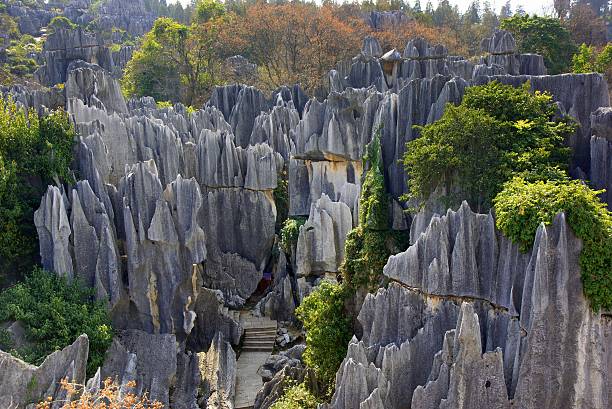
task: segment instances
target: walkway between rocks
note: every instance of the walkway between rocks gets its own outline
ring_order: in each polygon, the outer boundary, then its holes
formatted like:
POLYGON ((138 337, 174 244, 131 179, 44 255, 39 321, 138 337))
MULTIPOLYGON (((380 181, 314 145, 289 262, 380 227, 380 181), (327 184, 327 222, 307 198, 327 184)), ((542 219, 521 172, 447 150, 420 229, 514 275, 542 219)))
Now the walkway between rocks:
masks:
POLYGON ((244 330, 244 339, 240 355, 237 362, 237 371, 235 397, 234 405, 235 409, 244 409, 253 407, 257 393, 263 385, 261 377, 257 372, 271 354, 274 346, 277 330, 277 322, 266 317, 254 317, 249 310, 240 312, 240 322, 244 330))

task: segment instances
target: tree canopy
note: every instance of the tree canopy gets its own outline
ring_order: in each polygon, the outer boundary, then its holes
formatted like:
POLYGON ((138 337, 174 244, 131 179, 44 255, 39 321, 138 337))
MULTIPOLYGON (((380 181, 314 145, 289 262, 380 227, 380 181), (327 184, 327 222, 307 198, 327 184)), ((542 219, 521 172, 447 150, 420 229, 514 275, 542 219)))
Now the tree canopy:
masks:
POLYGON ((536 53, 542 55, 549 74, 557 74, 569 71, 571 59, 576 50, 576 47, 573 41, 569 30, 563 26, 559 20, 554 18, 524 15, 518 15, 502 20, 500 27, 513 33, 515 37, 520 52, 525 53, 536 53))
POLYGON ((69 181, 73 178, 69 168, 72 159, 72 150, 75 134, 66 112, 59 110, 40 117, 33 111, 27 112, 15 104, 11 99, 0 99, 0 279, 11 281, 30 270, 38 257, 38 246, 36 230, 33 221, 34 210, 39 207, 41 197, 48 185, 60 180, 69 181))
POLYGON ((448 206, 456 206, 463 200, 467 200, 474 209, 485 212, 491 207, 493 198, 501 191, 504 183, 518 173, 531 180, 563 177, 569 158, 569 149, 563 146, 565 138, 575 130, 575 126, 569 118, 557 118, 555 106, 549 93, 530 92, 528 83, 519 88, 492 82, 486 85, 467 88, 463 101, 458 107, 448 104, 442 117, 434 123, 419 128, 421 136, 407 144, 404 164, 409 176, 409 193, 407 198, 422 204, 434 194, 448 206))

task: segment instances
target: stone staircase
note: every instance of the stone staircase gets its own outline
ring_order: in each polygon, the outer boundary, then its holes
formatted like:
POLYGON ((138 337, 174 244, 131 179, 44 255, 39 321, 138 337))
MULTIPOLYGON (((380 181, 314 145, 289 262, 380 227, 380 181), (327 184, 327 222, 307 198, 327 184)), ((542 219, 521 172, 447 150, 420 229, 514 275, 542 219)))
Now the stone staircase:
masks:
POLYGON ((277 322, 265 317, 256 317, 251 315, 250 311, 242 311, 240 314, 240 323, 244 331, 244 336, 240 355, 237 362, 237 371, 235 401, 234 404, 235 409, 245 409, 253 407, 257 393, 263 385, 261 377, 257 372, 270 355, 274 347, 277 330, 277 322))

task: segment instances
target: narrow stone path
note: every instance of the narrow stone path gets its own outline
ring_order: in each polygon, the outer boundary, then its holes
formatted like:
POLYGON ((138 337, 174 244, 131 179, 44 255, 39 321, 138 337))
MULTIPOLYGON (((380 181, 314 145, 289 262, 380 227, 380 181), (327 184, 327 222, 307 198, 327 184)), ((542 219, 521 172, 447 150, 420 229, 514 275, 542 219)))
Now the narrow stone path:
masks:
POLYGON ((257 373, 258 369, 262 366, 270 355, 273 349, 275 341, 277 329, 277 322, 265 317, 256 317, 252 316, 250 311, 242 311, 240 314, 240 322, 244 330, 244 339, 240 355, 237 362, 237 370, 235 400, 234 405, 235 409, 245 409, 253 407, 257 393, 263 385, 262 379, 257 373))

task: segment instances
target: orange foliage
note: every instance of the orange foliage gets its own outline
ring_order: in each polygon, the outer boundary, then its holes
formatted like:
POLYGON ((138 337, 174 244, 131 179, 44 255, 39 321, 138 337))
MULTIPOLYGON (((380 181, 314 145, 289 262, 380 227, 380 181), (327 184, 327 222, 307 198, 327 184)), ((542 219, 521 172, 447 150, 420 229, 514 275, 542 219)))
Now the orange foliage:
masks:
MULTIPOLYGON (((163 405, 159 402, 149 400, 146 395, 139 397, 130 392, 120 394, 120 388, 112 379, 108 378, 104 382, 101 389, 97 393, 93 394, 86 391, 83 385, 79 385, 69 382, 65 379, 61 381, 61 387, 66 393, 67 397, 64 401, 58 402, 54 402, 51 397, 44 401, 36 405, 36 409, 50 409, 58 404, 62 405, 59 409, 163 409, 163 405)), ((125 385, 130 389, 136 388, 136 383, 133 380, 125 385)))
POLYGON ((225 29, 221 29, 222 36, 221 43, 225 45, 227 55, 242 54, 258 65, 260 70, 261 88, 272 89, 284 84, 300 83, 306 90, 311 90, 317 86, 320 79, 338 62, 352 58, 359 52, 362 41, 362 34, 365 30, 365 22, 350 20, 342 20, 334 14, 335 7, 331 5, 317 6, 313 4, 298 3, 276 4, 260 4, 248 7, 244 16, 235 15, 228 19, 225 29))
POLYGON ((417 37, 421 37, 428 41, 431 45, 438 44, 445 45, 451 55, 467 55, 468 51, 465 44, 461 44, 456 34, 451 29, 436 27, 431 27, 415 20, 404 23, 394 27, 389 27, 381 31, 376 31, 371 34, 378 39, 384 51, 395 48, 402 53, 408 41, 417 37))

